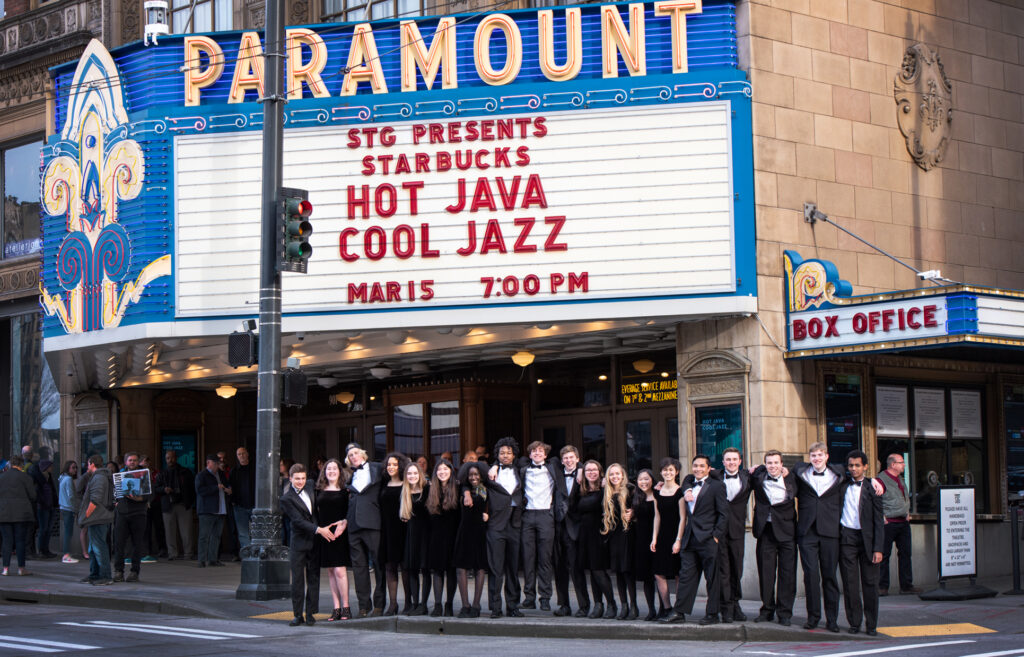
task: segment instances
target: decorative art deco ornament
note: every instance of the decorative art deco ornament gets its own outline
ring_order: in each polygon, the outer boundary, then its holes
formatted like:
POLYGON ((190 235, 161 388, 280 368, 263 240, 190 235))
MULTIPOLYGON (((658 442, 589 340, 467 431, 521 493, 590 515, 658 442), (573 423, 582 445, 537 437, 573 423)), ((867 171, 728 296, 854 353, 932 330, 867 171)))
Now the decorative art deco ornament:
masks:
POLYGON ((951 85, 945 74, 940 58, 925 45, 918 43, 907 49, 900 69, 894 81, 894 91, 899 129, 905 137, 908 151, 918 166, 927 171, 943 159, 949 141, 952 116, 952 102, 951 85))

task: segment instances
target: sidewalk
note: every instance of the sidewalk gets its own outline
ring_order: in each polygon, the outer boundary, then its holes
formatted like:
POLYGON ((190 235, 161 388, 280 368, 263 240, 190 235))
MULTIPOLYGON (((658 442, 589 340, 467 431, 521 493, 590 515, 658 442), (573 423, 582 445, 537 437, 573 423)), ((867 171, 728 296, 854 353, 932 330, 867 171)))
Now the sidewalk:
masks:
MULTIPOLYGON (((228 563, 225 567, 198 569, 194 560, 143 564, 140 582, 97 587, 78 581, 88 574, 88 561, 66 565, 57 560, 30 560, 26 566, 33 576, 0 578, 0 601, 34 603, 229 619, 252 618, 291 620, 290 600, 258 602, 234 599, 240 576, 240 563, 228 563)), ((523 619, 488 620, 486 600, 481 619, 406 617, 372 618, 331 623, 338 627, 389 632, 497 636, 508 635, 542 637, 605 639, 672 639, 770 642, 864 640, 864 634, 847 634, 844 612, 840 608, 840 634, 834 634, 819 628, 810 632, 803 629, 805 601, 798 597, 792 627, 783 627, 775 623, 734 623, 702 627, 692 624, 664 626, 657 623, 555 618, 550 613, 525 609, 523 619)), ((925 602, 914 596, 892 596, 880 599, 880 638, 935 636, 999 632, 1019 632, 1024 625, 1024 597, 999 597, 961 602, 925 602)), ((325 619, 333 606, 323 578, 320 608, 325 619)), ((1013 587, 1008 578, 980 583, 1001 593, 1013 587)), ((747 598, 742 605, 747 617, 754 619, 760 603, 747 598)), ((704 600, 698 597, 694 618, 702 617, 704 600)), ((641 609, 646 614, 640 588, 641 609)), ((461 607, 456 595, 455 612, 461 607)), ((353 592, 350 606, 356 606, 353 592)))

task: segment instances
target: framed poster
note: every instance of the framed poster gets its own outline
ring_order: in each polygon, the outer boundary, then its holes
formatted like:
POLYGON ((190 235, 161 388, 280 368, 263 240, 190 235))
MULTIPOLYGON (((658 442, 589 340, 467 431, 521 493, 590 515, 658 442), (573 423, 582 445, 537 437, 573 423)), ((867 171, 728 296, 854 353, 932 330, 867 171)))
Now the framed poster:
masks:
POLYGON ((173 450, 177 456, 177 463, 195 473, 197 460, 196 431, 164 431, 161 436, 161 455, 173 450))
POLYGON ((915 436, 929 438, 946 438, 945 395, 945 391, 940 388, 914 388, 915 426, 915 436))
POLYGON ((975 509, 975 490, 973 486, 939 486, 938 523, 939 553, 938 557, 939 579, 964 576, 975 577, 977 572, 975 509))
POLYGON ((721 470, 723 451, 729 447, 734 447, 743 451, 742 442, 743 415, 741 402, 721 405, 695 407, 696 454, 705 454, 710 457, 712 466, 721 470))
POLYGON ((950 391, 950 400, 952 424, 952 438, 982 438, 981 401, 981 391, 954 389, 950 391))
POLYGON ((907 388, 903 386, 887 386, 877 385, 876 390, 876 431, 878 436, 909 437, 907 388))

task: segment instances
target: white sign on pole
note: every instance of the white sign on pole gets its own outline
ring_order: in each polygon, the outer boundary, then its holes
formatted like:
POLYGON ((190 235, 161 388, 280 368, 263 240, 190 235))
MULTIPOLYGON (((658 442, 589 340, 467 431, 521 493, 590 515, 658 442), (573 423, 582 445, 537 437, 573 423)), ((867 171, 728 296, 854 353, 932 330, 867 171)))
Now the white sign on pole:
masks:
POLYGON ((972 577, 976 575, 977 567, 976 557, 975 492, 973 487, 958 487, 939 487, 938 529, 939 539, 939 579, 966 576, 972 577))
POLYGON ((900 437, 909 438, 907 387, 903 386, 886 386, 878 385, 876 389, 876 433, 881 436, 900 437))

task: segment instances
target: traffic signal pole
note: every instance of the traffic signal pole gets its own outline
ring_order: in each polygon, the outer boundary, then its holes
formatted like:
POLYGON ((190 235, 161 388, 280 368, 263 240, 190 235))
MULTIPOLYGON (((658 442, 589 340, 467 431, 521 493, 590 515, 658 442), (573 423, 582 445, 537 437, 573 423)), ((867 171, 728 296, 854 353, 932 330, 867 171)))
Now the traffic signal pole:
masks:
POLYGON ((255 505, 250 524, 251 545, 242 551, 241 581, 236 593, 236 599, 257 600, 285 599, 290 597, 290 573, 287 547, 283 546, 279 507, 278 470, 280 444, 281 366, 281 277, 277 265, 281 236, 278 223, 281 210, 279 195, 282 184, 283 134, 283 107, 285 100, 283 77, 285 33, 283 17, 285 0, 266 0, 265 50, 263 114, 262 210, 260 262, 257 436, 254 464, 256 468, 255 505))

